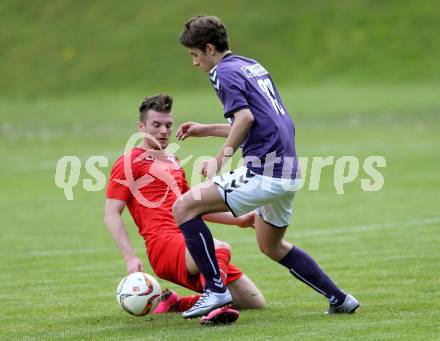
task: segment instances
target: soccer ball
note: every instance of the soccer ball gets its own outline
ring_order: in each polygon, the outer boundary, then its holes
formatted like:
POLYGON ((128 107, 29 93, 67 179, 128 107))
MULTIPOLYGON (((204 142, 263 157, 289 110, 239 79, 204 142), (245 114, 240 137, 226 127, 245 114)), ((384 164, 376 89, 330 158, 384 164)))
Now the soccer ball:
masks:
POLYGON ((120 306, 128 313, 137 316, 143 316, 154 310, 159 302, 161 295, 161 289, 159 284, 153 276, 142 272, 136 272, 124 277, 120 282, 117 288, 116 294, 116 298, 120 306))

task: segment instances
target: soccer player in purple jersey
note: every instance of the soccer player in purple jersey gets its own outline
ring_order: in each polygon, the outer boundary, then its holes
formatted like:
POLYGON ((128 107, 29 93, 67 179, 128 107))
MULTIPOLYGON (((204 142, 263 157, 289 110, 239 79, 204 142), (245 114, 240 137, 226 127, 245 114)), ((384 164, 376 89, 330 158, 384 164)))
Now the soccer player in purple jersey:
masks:
POLYGON ((188 49, 192 57, 193 65, 208 73, 214 88, 224 107, 224 116, 231 124, 201 124, 190 122, 182 124, 177 131, 177 138, 183 140, 188 137, 217 136, 226 138, 226 142, 215 158, 201 163, 201 174, 207 176, 219 172, 225 160, 241 147, 243 151, 244 165, 229 173, 214 177, 194 188, 174 203, 173 212, 175 219, 184 235, 187 248, 206 281, 205 291, 194 306, 182 314, 185 318, 204 315, 215 309, 231 302, 231 296, 220 277, 212 235, 200 215, 213 212, 231 211, 236 217, 256 209, 257 215, 255 226, 257 242, 262 252, 273 260, 286 267, 292 275, 326 297, 330 304, 327 313, 354 313, 360 303, 352 296, 341 290, 306 252, 286 241, 284 235, 291 219, 295 185, 300 177, 294 142, 295 132, 294 125, 267 70, 259 62, 231 53, 226 28, 219 18, 210 16, 198 16, 189 20, 180 36, 180 43, 188 49))

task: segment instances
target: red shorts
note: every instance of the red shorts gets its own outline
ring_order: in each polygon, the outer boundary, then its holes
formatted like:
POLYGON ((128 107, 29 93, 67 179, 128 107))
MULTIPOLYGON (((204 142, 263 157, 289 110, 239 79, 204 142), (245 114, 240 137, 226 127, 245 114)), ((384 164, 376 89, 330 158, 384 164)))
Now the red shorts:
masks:
MULTIPOLYGON (((202 274, 193 275, 189 274, 186 268, 185 254, 186 246, 184 238, 182 234, 176 233, 160 239, 160 242, 155 242, 149 243, 147 250, 149 261, 156 275, 160 278, 190 289, 197 292, 203 292, 203 287, 201 279, 202 274)), ((227 277, 225 285, 227 285, 240 278, 244 273, 232 264, 229 264, 227 277)))

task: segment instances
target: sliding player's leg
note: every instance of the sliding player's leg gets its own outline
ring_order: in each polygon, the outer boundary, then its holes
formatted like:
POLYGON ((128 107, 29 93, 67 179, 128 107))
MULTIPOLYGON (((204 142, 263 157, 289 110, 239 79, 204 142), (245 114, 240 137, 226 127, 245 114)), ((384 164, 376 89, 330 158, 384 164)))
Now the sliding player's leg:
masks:
MULTIPOLYGON (((168 257, 150 257, 150 261, 156 274, 161 278, 182 286, 197 292, 203 292, 204 281, 193 259, 186 248, 183 235, 179 233, 166 239, 161 242, 161 246, 155 248, 155 253, 166 254, 168 257)), ((200 296, 199 294, 180 297, 174 291, 168 290, 164 290, 161 302, 155 311, 156 313, 173 312, 182 312, 192 307, 196 302, 200 296)), ((218 240, 214 240, 216 259, 218 260, 220 272, 222 275, 224 282, 228 284, 242 276, 242 272, 230 263, 231 251, 229 244, 218 240)))
MULTIPOLYGON (((244 275, 242 271, 230 263, 231 251, 229 244, 218 240, 214 239, 216 255, 221 273, 222 279, 231 293, 233 300, 232 302, 233 308, 223 307, 212 310, 200 319, 200 324, 225 324, 232 323, 238 319, 239 313, 236 309, 256 309, 264 307, 264 297, 252 281, 248 277, 244 275)), ((186 255, 188 270, 194 274, 198 271, 197 267, 188 251, 186 255)), ((203 275, 200 274, 200 281, 204 283, 203 275)))
POLYGON ((232 308, 226 307, 219 308, 212 311, 200 319, 200 324, 227 324, 232 323, 237 320, 239 316, 239 311, 235 309, 260 309, 264 307, 264 297, 252 281, 230 262, 228 269, 228 275, 225 282, 233 298, 232 308))
POLYGON ((263 308, 265 304, 265 300, 263 295, 257 287, 244 273, 240 278, 228 284, 227 286, 233 298, 233 307, 237 309, 259 309, 263 308))
MULTIPOLYGON (((237 309, 255 309, 264 308, 265 300, 263 295, 254 283, 234 265, 230 263, 231 253, 231 249, 229 244, 220 240, 214 239, 216 255, 222 276, 222 278, 231 294, 233 299, 233 307, 237 309)), ((200 273, 199 272, 197 267, 187 249, 186 254, 186 265, 189 273, 193 275, 200 273)), ((200 280, 204 280, 202 276, 200 280)))
MULTIPOLYGON (((216 256, 219 264, 220 271, 223 280, 231 292, 233 299, 233 306, 237 309, 258 309, 264 307, 264 298, 262 294, 253 282, 246 276, 237 267, 230 263, 231 253, 231 249, 228 243, 214 239, 216 256)), ((166 242, 169 248, 161 251, 172 255, 161 262, 161 265, 156 265, 157 272, 159 272, 162 278, 173 281, 175 283, 196 291, 202 291, 204 280, 191 256, 185 247, 185 265, 182 261, 181 251, 178 251, 184 244, 183 238, 174 237, 166 242), (169 269, 170 265, 175 267, 174 276, 170 276, 170 270, 158 270, 161 269, 169 269), (180 268, 185 267, 184 271, 180 268)), ((176 292, 164 288, 161 301, 154 313, 178 312, 182 312, 192 307, 201 295, 179 296, 176 292)), ((224 310, 208 316, 204 319, 204 323, 212 322, 221 323, 221 319, 229 320, 238 313, 233 310, 224 310)))
MULTIPOLYGON (((163 245, 159 252, 168 255, 167 257, 157 257, 158 260, 154 263, 153 267, 155 272, 159 277, 197 292, 202 292, 204 281, 194 261, 186 247, 184 239, 182 234, 177 234, 160 243, 163 245)), ((161 301, 155 311, 155 313, 177 312, 182 312, 188 310, 196 303, 200 296, 199 294, 184 296, 180 296, 175 292, 166 288, 163 292, 161 301)), ((218 260, 220 273, 224 282, 226 282, 226 277, 229 271, 231 254, 231 249, 228 243, 214 239, 216 259, 218 260)), ((232 275, 238 278, 242 274, 238 269, 234 268, 232 275)))
MULTIPOLYGON (((185 242, 181 233, 175 233, 177 234, 165 236, 153 244, 149 245, 148 257, 151 265, 156 275, 160 278, 197 292, 201 292, 203 287, 199 284, 198 276, 193 276, 188 273, 186 266, 186 258, 185 254, 186 250, 185 242)), ((162 294, 161 301, 154 311, 156 313, 179 312, 185 311, 193 305, 197 301, 200 296, 199 294, 184 296, 180 296, 174 291, 168 289, 164 289, 162 294)))
POLYGON ((178 295, 175 291, 166 288, 162 290, 161 300, 160 302, 154 311, 155 314, 166 313, 178 312, 182 312, 189 309, 196 303, 200 296, 200 294, 189 295, 187 296, 182 296, 178 295))

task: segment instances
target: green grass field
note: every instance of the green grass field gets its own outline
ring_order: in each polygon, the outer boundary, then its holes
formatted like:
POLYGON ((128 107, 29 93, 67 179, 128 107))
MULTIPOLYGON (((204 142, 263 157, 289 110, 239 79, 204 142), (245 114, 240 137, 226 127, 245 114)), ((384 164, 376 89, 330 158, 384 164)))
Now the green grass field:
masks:
MULTIPOLYGON (((388 166, 381 170, 386 181, 380 192, 363 192, 360 186, 361 172, 357 180, 346 186, 344 195, 337 195, 333 186, 333 168, 324 168, 319 191, 302 190, 296 196, 294 218, 287 232, 288 239, 310 252, 337 283, 360 299, 362 308, 353 316, 323 316, 327 303, 323 298, 295 279, 283 268, 266 259, 257 249, 253 231, 213 225, 214 236, 232 243, 234 260, 261 289, 267 300, 267 307, 261 311, 244 311, 235 325, 211 328, 200 327, 196 321, 186 321, 176 314, 135 318, 120 310, 114 296, 117 283, 125 274, 124 262, 103 223, 104 192, 85 192, 81 183, 74 189, 74 201, 66 201, 63 192, 54 185, 55 164, 63 155, 77 155, 84 162, 90 155, 106 155, 113 162, 122 151, 129 135, 134 132, 138 104, 145 93, 102 93, 35 100, 0 98, 1 126, 0 144, 1 260, 1 280, 0 339, 142 340, 257 340, 305 339, 428 340, 439 339, 440 233, 439 155, 440 145, 440 85, 425 83, 401 85, 377 84, 355 86, 338 83, 281 88, 281 93, 296 123, 299 156, 355 155, 362 160, 371 155, 384 155, 388 166)), ((213 91, 174 92, 176 125, 188 119, 206 122, 222 122, 221 107, 213 91)), ((221 143, 220 139, 193 140, 183 143, 178 156, 213 154, 221 143)), ((137 252, 146 260, 143 244, 127 214, 126 219, 137 252)), ((168 286, 183 294, 188 292, 161 280, 162 287, 168 286)), ((89 176, 82 167, 81 180, 89 176)))

